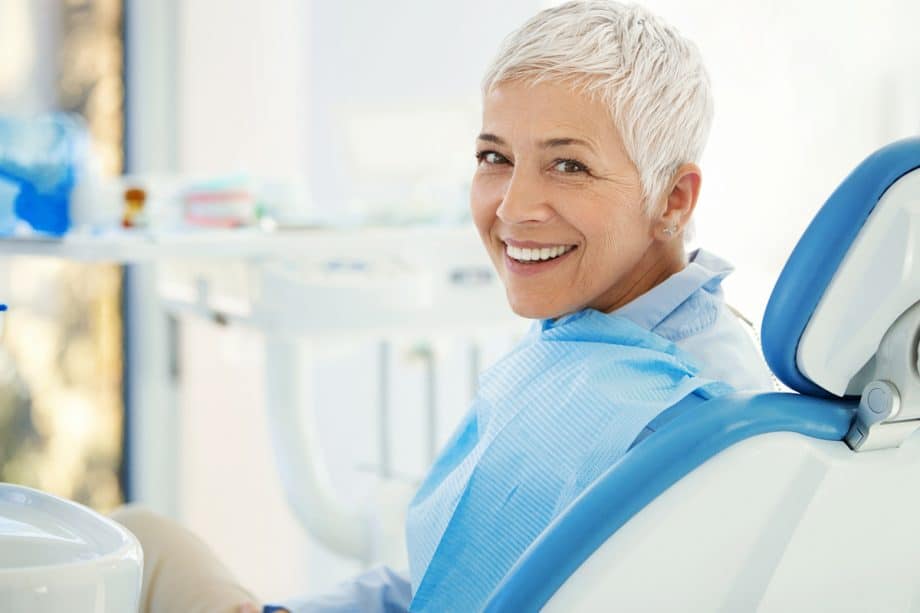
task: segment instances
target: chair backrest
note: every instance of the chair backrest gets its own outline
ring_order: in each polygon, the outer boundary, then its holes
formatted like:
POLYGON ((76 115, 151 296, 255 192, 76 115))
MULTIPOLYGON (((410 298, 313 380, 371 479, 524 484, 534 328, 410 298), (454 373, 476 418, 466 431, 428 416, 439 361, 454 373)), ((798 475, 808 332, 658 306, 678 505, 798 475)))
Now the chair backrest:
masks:
POLYGON ((789 387, 804 394, 823 396, 858 395, 862 392, 854 378, 876 352, 884 334, 898 317, 920 299, 920 248, 915 235, 920 211, 920 138, 908 138, 889 145, 870 155, 841 183, 805 230, 779 277, 765 311, 761 335, 765 356, 772 371, 789 387))

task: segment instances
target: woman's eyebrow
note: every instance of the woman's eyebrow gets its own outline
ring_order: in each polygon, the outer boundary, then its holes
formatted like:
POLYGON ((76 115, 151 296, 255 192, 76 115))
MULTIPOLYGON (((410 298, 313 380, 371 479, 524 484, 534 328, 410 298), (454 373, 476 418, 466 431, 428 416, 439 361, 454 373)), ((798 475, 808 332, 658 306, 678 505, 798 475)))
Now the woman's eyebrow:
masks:
MULTIPOLYGON (((570 137, 549 138, 540 143, 540 147, 546 149, 574 145, 578 145, 583 146, 596 153, 597 149, 590 141, 582 139, 570 137)), ((506 142, 500 137, 490 133, 482 133, 476 138, 479 140, 505 146, 506 142)))
POLYGON ((553 138, 542 141, 540 144, 542 148, 552 148, 573 145, 579 145, 587 148, 593 152, 597 151, 594 145, 589 141, 581 139, 568 137, 562 138, 553 138))
POLYGON ((481 133, 477 138, 477 140, 489 142, 501 145, 505 145, 506 144, 504 140, 498 136, 493 134, 487 133, 481 133))

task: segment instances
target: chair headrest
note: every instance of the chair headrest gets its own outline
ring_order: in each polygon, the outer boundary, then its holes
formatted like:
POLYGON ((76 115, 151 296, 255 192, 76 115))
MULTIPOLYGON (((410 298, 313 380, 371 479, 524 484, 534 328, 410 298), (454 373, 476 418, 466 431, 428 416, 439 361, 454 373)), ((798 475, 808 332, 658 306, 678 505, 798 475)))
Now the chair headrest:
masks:
POLYGON ((832 194, 800 238, 779 277, 765 311, 761 335, 765 357, 773 372, 787 385, 800 393, 819 396, 859 395, 855 377, 873 357, 884 334, 897 318, 920 298, 920 137, 897 141, 873 153, 857 167, 832 194))

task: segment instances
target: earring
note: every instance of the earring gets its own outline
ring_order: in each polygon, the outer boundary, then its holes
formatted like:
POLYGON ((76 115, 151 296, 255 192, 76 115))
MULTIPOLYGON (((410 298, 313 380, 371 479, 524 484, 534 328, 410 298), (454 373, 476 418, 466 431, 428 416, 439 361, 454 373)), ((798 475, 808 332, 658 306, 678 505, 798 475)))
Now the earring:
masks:
POLYGON ((668 236, 673 236, 676 231, 676 226, 671 225, 667 227, 663 229, 664 234, 668 236))

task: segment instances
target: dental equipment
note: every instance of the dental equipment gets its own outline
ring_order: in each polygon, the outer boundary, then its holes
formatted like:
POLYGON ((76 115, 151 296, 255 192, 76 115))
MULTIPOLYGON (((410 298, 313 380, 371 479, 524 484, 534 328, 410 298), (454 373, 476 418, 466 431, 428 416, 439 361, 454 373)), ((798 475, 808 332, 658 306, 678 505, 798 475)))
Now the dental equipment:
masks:
POLYGON ((32 613, 128 613, 137 610, 141 587, 143 556, 139 543, 129 530, 81 505, 29 488, 0 482, 0 611, 28 611, 32 613))

